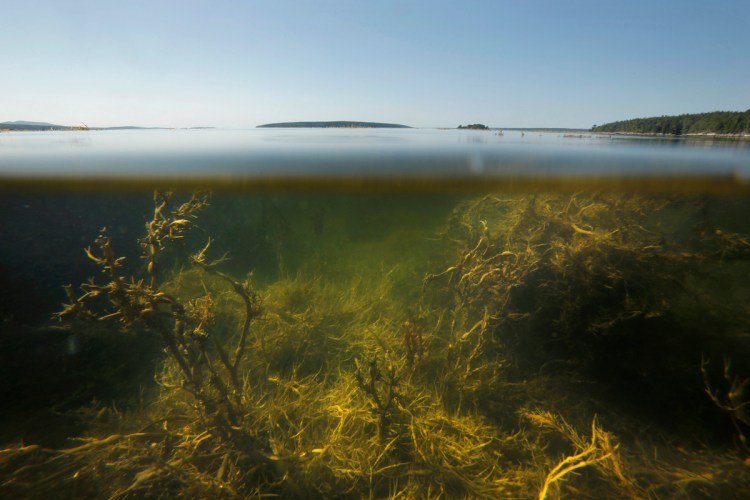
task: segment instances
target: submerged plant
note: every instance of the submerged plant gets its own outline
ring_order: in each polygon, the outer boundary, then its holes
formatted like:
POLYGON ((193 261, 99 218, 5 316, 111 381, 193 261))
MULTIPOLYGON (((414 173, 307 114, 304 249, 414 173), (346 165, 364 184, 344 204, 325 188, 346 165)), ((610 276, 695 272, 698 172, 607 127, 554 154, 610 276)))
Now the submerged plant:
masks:
POLYGON ((554 430, 572 443, 576 449, 575 453, 565 457, 551 469, 545 478, 538 495, 539 500, 546 499, 551 488, 564 479, 568 475, 579 469, 595 465, 600 465, 604 472, 614 476, 625 486, 629 483, 622 473, 620 462, 616 453, 619 445, 612 442, 612 436, 601 428, 595 416, 591 425, 591 436, 589 442, 561 417, 548 411, 538 410, 526 410, 521 413, 535 425, 554 430))
POLYGON ((422 359, 426 351, 422 325, 414 319, 410 318, 403 323, 404 343, 406 354, 406 364, 413 372, 422 359))
POLYGON ((385 442, 389 434, 394 413, 398 410, 398 405, 402 403, 402 397, 398 390, 399 378, 396 368, 389 358, 384 371, 376 358, 372 358, 366 362, 364 367, 359 365, 355 374, 358 387, 367 395, 371 403, 373 412, 378 416, 378 434, 381 442, 385 442))
MULTIPOLYGON (((68 302, 58 316, 79 329, 120 330, 161 339, 166 354, 155 378, 160 390, 158 398, 143 397, 139 409, 94 404, 78 411, 92 422, 78 444, 59 450, 20 445, 0 450, 0 496, 24 498, 61 496, 233 498, 549 498, 554 497, 613 498, 719 497, 749 488, 743 450, 715 450, 674 440, 643 416, 629 414, 606 398, 594 363, 635 370, 640 359, 597 346, 645 328, 650 337, 669 338, 677 329, 657 330, 674 324, 699 301, 688 278, 704 264, 747 258, 745 235, 701 229, 698 239, 667 232, 650 218, 669 208, 673 200, 582 193, 509 198, 489 195, 457 206, 441 241, 423 243, 448 254, 422 282, 423 268, 373 268, 362 244, 342 248, 354 264, 345 271, 327 246, 313 240, 297 252, 311 263, 257 289, 250 274, 239 280, 223 267, 224 257, 210 258, 221 245, 211 240, 184 253, 176 245, 194 246, 193 230, 209 199, 198 192, 181 204, 170 193, 157 193, 145 236, 139 240, 143 264, 141 273, 129 273, 112 234, 103 229, 87 255, 103 272, 78 289, 67 286, 68 302)), ((747 383, 724 368, 724 381, 715 376, 704 388, 743 430, 747 383)), ((690 367, 693 382, 698 378, 695 361, 690 367)), ((707 311, 697 307, 690 320, 707 311)), ((675 400, 658 400, 662 409, 675 400)))
POLYGON ((701 373, 703 377, 705 392, 718 408, 726 412, 729 416, 736 431, 740 443, 746 452, 750 450, 750 445, 746 433, 750 427, 750 379, 743 379, 732 373, 732 364, 729 358, 724 357, 722 374, 724 390, 719 389, 711 382, 709 372, 709 361, 704 357, 701 362, 701 373))
POLYGON ((242 427, 247 409, 247 380, 238 372, 245 357, 251 321, 259 314, 259 300, 249 279, 241 283, 214 268, 224 259, 213 262, 205 257, 212 240, 201 250, 192 256, 191 261, 202 270, 225 281, 244 304, 244 318, 234 352, 230 352, 212 330, 214 322, 214 296, 204 287, 204 295, 191 298, 184 302, 159 288, 158 271, 161 254, 173 243, 182 239, 195 224, 198 212, 208 205, 208 196, 194 192, 189 201, 171 208, 172 193, 158 192, 154 195, 155 207, 153 219, 146 224, 147 234, 140 242, 149 280, 125 275, 122 270, 124 258, 116 255, 106 228, 102 230, 96 241, 99 250, 85 249, 87 256, 103 269, 109 283, 99 284, 93 278, 81 287, 84 293, 76 296, 71 287, 65 287, 70 302, 56 315, 61 319, 73 316, 87 320, 116 320, 127 329, 137 324, 159 335, 171 360, 176 364, 179 375, 179 389, 190 394, 196 403, 201 424, 205 431, 217 437, 225 448, 240 454, 263 466, 269 462, 265 455, 267 445, 242 427))

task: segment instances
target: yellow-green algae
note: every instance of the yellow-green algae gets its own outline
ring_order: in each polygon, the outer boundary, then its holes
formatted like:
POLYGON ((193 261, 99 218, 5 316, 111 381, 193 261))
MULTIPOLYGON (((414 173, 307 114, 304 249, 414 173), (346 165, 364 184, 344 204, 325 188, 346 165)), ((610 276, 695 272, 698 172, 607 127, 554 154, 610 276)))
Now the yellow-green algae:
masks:
MULTIPOLYGON (((713 292, 726 267, 747 274, 750 238, 735 227, 720 227, 713 213, 742 212, 742 201, 603 193, 496 193, 463 199, 440 225, 419 220, 419 230, 389 230, 400 226, 369 212, 370 221, 357 221, 319 200, 306 217, 288 221, 288 231, 278 229, 282 214, 270 215, 277 245, 277 272, 257 282, 222 260, 222 235, 205 247, 205 234, 183 263, 169 248, 200 222, 208 199, 198 194, 179 204, 162 192, 142 243, 144 274, 131 278, 122 271, 105 232, 90 255, 106 272, 81 291, 72 289, 63 317, 77 328, 101 328, 103 317, 109 328, 159 336, 166 342, 165 357, 154 373, 158 388, 134 410, 96 403, 78 410, 90 423, 78 446, 60 449, 18 445, 0 451, 0 492, 9 497, 220 498, 277 496, 303 498, 618 498, 739 497, 750 489, 747 459, 747 364, 736 363, 721 371, 718 359, 748 351, 737 334, 747 325, 746 286, 732 297, 713 292), (653 421, 647 410, 624 411, 618 390, 652 390, 642 398, 661 398, 668 418, 675 418, 696 392, 725 419, 728 439, 695 440, 701 421, 690 415, 673 422, 653 421)), ((252 233, 231 236, 252 241, 252 233)))

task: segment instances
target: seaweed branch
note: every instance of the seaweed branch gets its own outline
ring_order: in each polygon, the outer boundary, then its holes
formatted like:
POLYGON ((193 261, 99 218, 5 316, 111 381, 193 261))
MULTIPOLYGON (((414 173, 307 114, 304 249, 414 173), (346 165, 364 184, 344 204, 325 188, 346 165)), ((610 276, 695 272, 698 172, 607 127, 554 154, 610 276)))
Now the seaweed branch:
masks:
POLYGON ((195 191, 187 202, 172 208, 172 192, 157 191, 154 195, 155 208, 152 220, 146 224, 147 234, 139 242, 147 267, 148 280, 126 277, 122 272, 123 257, 117 257, 105 227, 96 241, 99 250, 85 249, 86 255, 102 268, 110 282, 98 285, 93 278, 81 287, 84 293, 78 297, 69 286, 66 290, 70 302, 57 315, 60 319, 74 314, 84 319, 117 320, 126 327, 138 322, 161 337, 169 355, 178 365, 182 378, 181 388, 191 394, 199 403, 201 412, 211 428, 226 443, 246 450, 259 447, 253 438, 240 434, 243 411, 241 407, 243 388, 239 380, 238 372, 244 353, 251 320, 258 315, 257 298, 249 281, 241 284, 224 274, 214 270, 205 261, 207 246, 193 258, 194 262, 230 283, 245 302, 246 310, 242 334, 232 361, 215 336, 210 335, 213 300, 210 294, 188 301, 186 306, 176 298, 159 290, 157 276, 160 257, 169 244, 182 240, 190 229, 194 227, 198 212, 208 205, 208 196, 195 191), (213 339, 213 347, 228 372, 228 382, 218 372, 212 361, 213 356, 206 341, 213 339))
POLYGON ((368 396, 371 402, 373 411, 378 417, 378 434, 383 444, 388 437, 393 415, 396 408, 396 403, 402 398, 397 389, 399 382, 395 366, 389 361, 384 374, 380 367, 376 357, 367 361, 364 371, 359 363, 355 375, 358 387, 368 396))
POLYGON ((194 227, 197 213, 208 206, 208 196, 198 191, 194 192, 188 201, 168 211, 173 195, 172 191, 154 191, 154 202, 155 206, 152 220, 147 225, 147 235, 139 241, 143 254, 142 258, 148 261, 147 270, 150 277, 150 287, 156 289, 158 268, 157 259, 167 243, 182 240, 187 232, 194 227))
POLYGON ((599 424, 596 416, 593 417, 591 427, 591 436, 589 440, 582 436, 569 424, 561 417, 550 412, 541 410, 522 410, 522 415, 537 426, 555 430, 571 442, 576 447, 576 452, 563 458, 548 473, 538 494, 538 500, 544 500, 547 496, 551 486, 576 470, 593 465, 599 464, 602 471, 617 478, 624 485, 631 485, 622 472, 617 452, 619 445, 612 442, 610 434, 604 431, 599 424))
MULTIPOLYGON (((226 260, 226 254, 216 261, 207 261, 205 255, 213 241, 209 238, 205 247, 190 258, 192 262, 206 272, 220 278, 228 283, 236 294, 242 299, 245 309, 244 318, 239 341, 236 347, 233 360, 230 360, 224 349, 217 345, 222 361, 229 372, 234 385, 239 389, 238 369, 245 353, 246 345, 250 330, 251 321, 261 313, 259 295, 254 291, 250 277, 241 283, 225 273, 216 270, 215 266, 226 260)), ((265 352, 264 338, 260 336, 261 350, 265 352)))
POLYGON ((716 406, 728 414, 737 433, 737 437, 745 451, 750 451, 750 443, 742 427, 750 427, 750 379, 742 379, 738 376, 732 374, 731 360, 725 357, 723 361, 723 368, 722 373, 725 385, 725 392, 715 388, 711 382, 708 370, 710 362, 702 356, 701 365, 701 371, 704 383, 704 388, 706 393, 716 406))
POLYGON ((421 361, 425 353, 425 343, 423 337, 423 328, 416 320, 409 318, 403 323, 404 341, 406 352, 406 359, 407 365, 411 370, 415 369, 417 364, 421 361))
POLYGON ((549 472, 538 495, 538 500, 544 500, 547 496, 549 488, 553 483, 560 480, 570 473, 578 469, 599 463, 610 458, 618 446, 606 446, 602 447, 597 441, 597 437, 602 435, 603 431, 597 425, 596 417, 592 422, 591 440, 589 444, 578 453, 564 458, 549 472))

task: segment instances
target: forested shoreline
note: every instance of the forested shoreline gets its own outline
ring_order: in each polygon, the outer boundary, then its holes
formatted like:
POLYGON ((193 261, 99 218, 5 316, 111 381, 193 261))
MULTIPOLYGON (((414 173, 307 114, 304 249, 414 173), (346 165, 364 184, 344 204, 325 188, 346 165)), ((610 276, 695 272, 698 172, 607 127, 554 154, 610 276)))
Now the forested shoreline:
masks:
POLYGON ((677 116, 665 116, 634 119, 614 122, 601 125, 594 125, 591 130, 595 132, 678 135, 699 134, 711 134, 734 135, 750 134, 750 110, 742 112, 732 112, 722 111, 694 114, 685 114, 677 116))

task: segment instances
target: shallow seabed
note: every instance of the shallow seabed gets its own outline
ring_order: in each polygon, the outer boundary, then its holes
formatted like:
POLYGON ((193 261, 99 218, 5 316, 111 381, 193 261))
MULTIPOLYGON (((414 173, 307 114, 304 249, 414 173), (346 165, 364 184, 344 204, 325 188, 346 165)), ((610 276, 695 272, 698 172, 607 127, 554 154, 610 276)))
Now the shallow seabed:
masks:
POLYGON ((220 498, 275 496, 294 498, 746 498, 750 490, 750 226, 748 197, 600 192, 500 192, 461 194, 394 192, 36 192, 30 189, 3 198, 0 314, 3 326, 0 496, 12 498, 153 497, 220 498))

